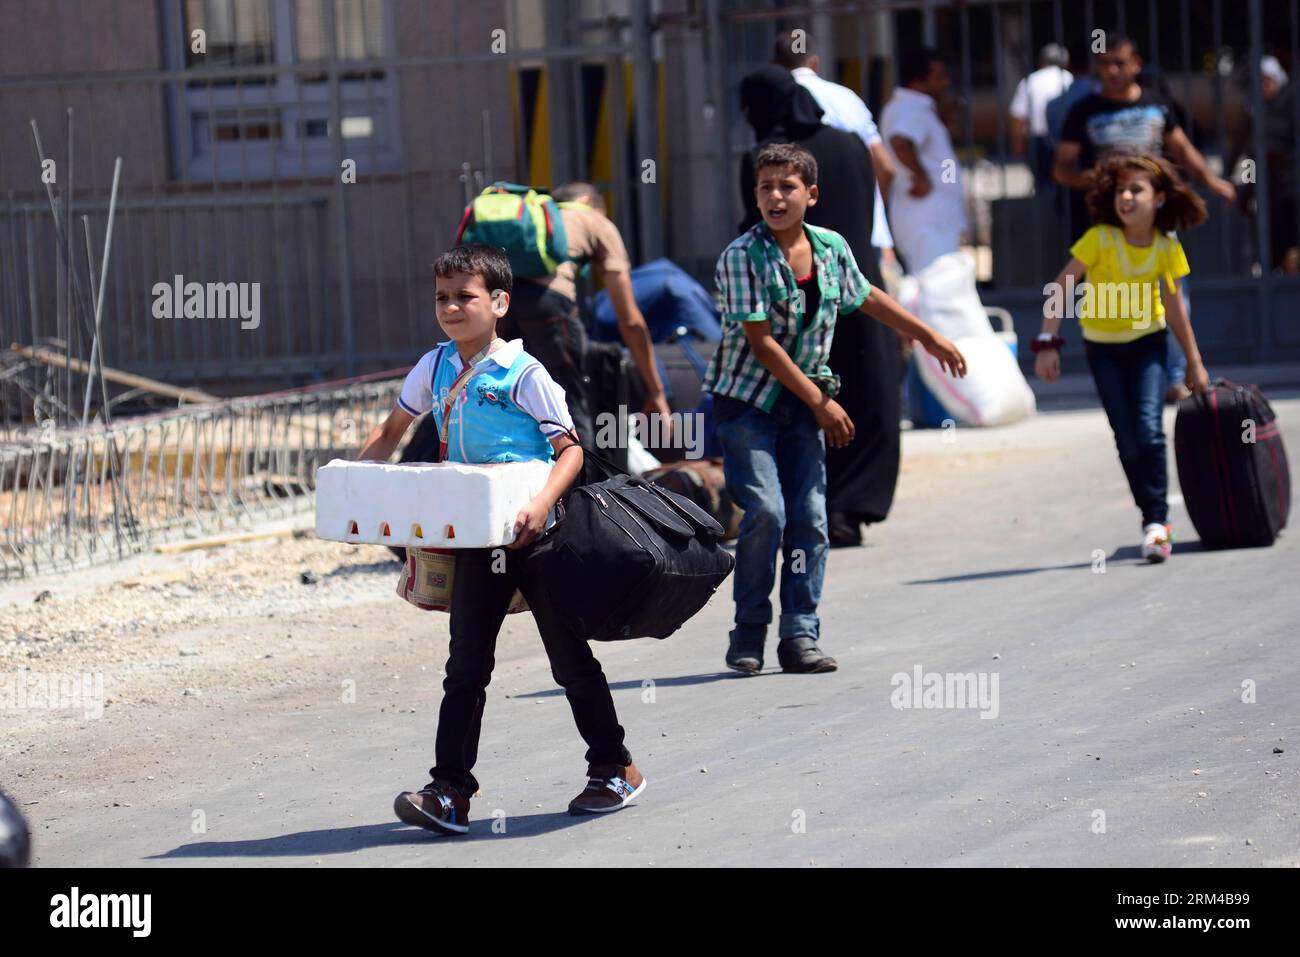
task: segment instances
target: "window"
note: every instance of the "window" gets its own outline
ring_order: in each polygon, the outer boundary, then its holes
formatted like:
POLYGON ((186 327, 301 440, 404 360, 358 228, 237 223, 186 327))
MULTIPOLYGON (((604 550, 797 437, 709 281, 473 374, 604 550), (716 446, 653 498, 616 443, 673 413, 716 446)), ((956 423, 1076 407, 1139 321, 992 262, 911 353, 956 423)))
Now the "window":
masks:
POLYGON ((393 53, 393 0, 185 0, 178 14, 175 4, 161 0, 170 62, 195 73, 179 93, 171 89, 174 167, 180 177, 195 180, 263 179, 337 173, 330 136, 331 94, 328 71, 332 52, 338 63, 344 156, 356 160, 361 171, 396 169, 400 162, 394 72, 374 62, 393 53), (230 71, 261 65, 300 66, 304 68, 252 76, 233 76, 230 71), (196 52, 193 40, 195 30, 203 30, 205 49, 196 52), (330 43, 331 12, 335 32, 333 49, 330 43))
MULTIPOLYGON (((383 42, 384 29, 382 4, 375 0, 335 0, 335 20, 337 35, 337 54, 340 60, 362 60, 382 57, 385 52, 383 42)), ((308 62, 327 59, 328 45, 328 26, 325 16, 324 0, 295 0, 297 39, 300 62, 308 62)))
POLYGON ((206 52, 196 52, 191 44, 185 44, 187 67, 224 65, 237 66, 273 63, 271 7, 260 0, 185 0, 185 35, 189 37, 194 29, 203 29, 206 34, 206 52))

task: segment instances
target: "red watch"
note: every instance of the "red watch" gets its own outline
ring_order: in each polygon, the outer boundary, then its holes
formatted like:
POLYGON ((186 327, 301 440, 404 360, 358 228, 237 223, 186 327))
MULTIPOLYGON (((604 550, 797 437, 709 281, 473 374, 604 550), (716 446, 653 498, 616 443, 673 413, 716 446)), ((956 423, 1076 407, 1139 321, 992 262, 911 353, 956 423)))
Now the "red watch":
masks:
POLYGON ((1040 336, 1031 342, 1031 350, 1035 355, 1043 351, 1053 350, 1060 351, 1066 342, 1061 336, 1057 335, 1046 336, 1045 334, 1040 334, 1040 336))

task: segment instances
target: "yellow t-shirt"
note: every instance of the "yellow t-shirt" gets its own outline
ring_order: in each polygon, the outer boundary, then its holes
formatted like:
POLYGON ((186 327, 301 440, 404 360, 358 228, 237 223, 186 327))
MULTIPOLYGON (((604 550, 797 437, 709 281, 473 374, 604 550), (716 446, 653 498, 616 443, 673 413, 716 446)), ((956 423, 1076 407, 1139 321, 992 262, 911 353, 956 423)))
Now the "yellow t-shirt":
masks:
POLYGON ((1137 247, 1128 243, 1122 229, 1112 225, 1098 224, 1090 228, 1071 248, 1071 254, 1086 266, 1086 285, 1077 311, 1084 338, 1096 342, 1129 342, 1165 328, 1165 310, 1161 298, 1160 280, 1164 279, 1171 295, 1177 291, 1176 280, 1191 272, 1183 249, 1175 236, 1157 230, 1151 247, 1137 247))

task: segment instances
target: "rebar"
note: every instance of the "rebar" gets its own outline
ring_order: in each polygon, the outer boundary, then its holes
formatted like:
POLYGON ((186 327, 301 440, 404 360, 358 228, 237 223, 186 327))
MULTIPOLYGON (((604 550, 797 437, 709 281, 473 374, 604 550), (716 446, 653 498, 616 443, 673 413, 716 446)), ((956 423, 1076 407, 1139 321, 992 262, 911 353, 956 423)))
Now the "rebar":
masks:
POLYGON ((316 468, 334 458, 355 456, 368 433, 395 404, 403 379, 395 378, 314 387, 290 392, 226 400, 221 402, 0 445, 0 580, 118 560, 174 538, 213 533, 299 513, 313 506, 316 468))

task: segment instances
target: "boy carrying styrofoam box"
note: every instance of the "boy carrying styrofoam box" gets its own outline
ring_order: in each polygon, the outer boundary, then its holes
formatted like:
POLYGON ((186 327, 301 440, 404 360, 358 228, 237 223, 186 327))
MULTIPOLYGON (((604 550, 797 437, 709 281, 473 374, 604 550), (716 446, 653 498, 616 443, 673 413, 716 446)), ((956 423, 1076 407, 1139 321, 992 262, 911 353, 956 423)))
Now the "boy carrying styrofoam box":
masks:
MULTIPOLYGON (((475 464, 536 462, 549 471, 541 488, 519 508, 510 529, 513 539, 506 548, 457 547, 450 607, 450 641, 436 739, 436 764, 424 789, 399 794, 393 808, 403 822, 452 835, 468 831, 469 800, 479 788, 473 770, 498 633, 516 589, 522 592, 534 617, 555 678, 564 689, 581 736, 587 744, 588 785, 568 806, 572 814, 618 810, 639 795, 645 784, 626 747, 608 684, 587 642, 561 624, 542 585, 530 575, 523 556, 545 528, 548 515, 582 470, 584 452, 574 439, 564 392, 536 359, 523 351, 521 339, 504 342, 495 336, 497 321, 508 312, 513 279, 507 256, 499 247, 470 243, 444 252, 435 262, 437 322, 450 339, 424 355, 408 376, 397 405, 369 437, 358 458, 387 461, 415 418, 430 411, 438 416, 444 461, 475 464)), ((452 519, 458 545, 477 518, 461 502, 460 514, 452 519)), ((422 527, 423 539, 446 530, 422 527)))

